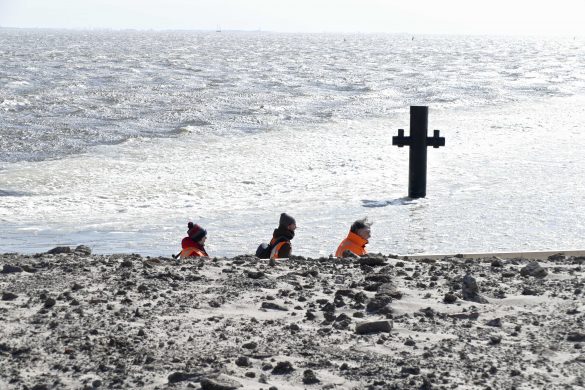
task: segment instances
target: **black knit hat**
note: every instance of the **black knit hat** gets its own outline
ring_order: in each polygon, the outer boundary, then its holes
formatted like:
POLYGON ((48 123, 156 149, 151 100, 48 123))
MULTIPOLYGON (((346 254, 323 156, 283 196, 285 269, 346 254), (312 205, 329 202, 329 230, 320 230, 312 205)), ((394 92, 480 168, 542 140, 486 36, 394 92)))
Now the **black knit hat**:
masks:
POLYGON ((198 225, 191 222, 189 222, 188 225, 188 235, 193 241, 197 242, 201 240, 202 238, 206 236, 207 232, 207 231, 198 225))
POLYGON ((291 216, 285 213, 282 213, 280 216, 279 222, 279 226, 288 226, 292 224, 295 224, 296 226, 296 222, 295 219, 291 216))

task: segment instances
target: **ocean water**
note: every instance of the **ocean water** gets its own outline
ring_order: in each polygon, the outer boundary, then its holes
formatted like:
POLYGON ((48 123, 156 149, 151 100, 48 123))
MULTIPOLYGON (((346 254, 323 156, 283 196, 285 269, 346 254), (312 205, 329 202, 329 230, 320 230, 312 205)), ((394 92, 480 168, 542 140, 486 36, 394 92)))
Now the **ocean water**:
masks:
POLYGON ((585 38, 562 38, 312 34, 30 30, 0 29, 0 251, 41 252, 58 245, 87 244, 99 253, 134 252, 156 256, 177 253, 189 219, 208 228, 208 253, 219 256, 252 253, 260 242, 268 240, 281 212, 293 214, 299 227, 293 243, 294 253, 311 257, 332 254, 354 220, 366 216, 373 222, 369 251, 395 254, 584 249, 585 245, 585 158, 585 38), (390 145, 399 127, 408 130, 410 104, 430 106, 429 130, 440 129, 447 147, 429 150, 427 199, 407 199, 408 149, 390 145))

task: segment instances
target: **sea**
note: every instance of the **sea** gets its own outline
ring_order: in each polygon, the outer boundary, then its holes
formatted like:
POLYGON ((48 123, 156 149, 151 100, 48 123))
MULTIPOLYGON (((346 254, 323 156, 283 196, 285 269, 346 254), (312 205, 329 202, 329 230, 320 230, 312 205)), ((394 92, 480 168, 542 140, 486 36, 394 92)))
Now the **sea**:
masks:
POLYGON ((373 223, 369 252, 402 255, 412 254, 585 249, 585 37, 532 37, 383 34, 301 34, 262 32, 235 32, 0 29, 0 252, 42 253, 56 246, 90 245, 94 253, 138 253, 150 256, 167 256, 178 253, 190 220, 208 229, 207 248, 212 257, 254 253, 258 244, 269 240, 283 211, 298 221, 292 254, 314 257, 329 256, 348 232, 353 221, 366 217, 373 223), (445 147, 428 149, 427 197, 408 199, 408 149, 391 145, 399 128, 409 134, 409 106, 429 106, 429 134, 438 129, 446 141, 445 147))

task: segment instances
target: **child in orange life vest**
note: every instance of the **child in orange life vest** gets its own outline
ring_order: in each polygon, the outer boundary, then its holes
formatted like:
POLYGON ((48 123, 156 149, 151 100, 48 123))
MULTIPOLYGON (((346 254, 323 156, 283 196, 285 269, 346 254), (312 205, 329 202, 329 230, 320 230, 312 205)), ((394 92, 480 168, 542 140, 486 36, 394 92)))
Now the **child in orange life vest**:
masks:
POLYGON ((207 231, 198 225, 190 222, 188 224, 188 236, 182 240, 182 247, 183 249, 180 254, 180 258, 195 257, 209 257, 205 250, 204 245, 206 239, 207 231))
POLYGON ((365 247, 371 235, 371 225, 365 217, 364 219, 358 220, 353 223, 351 227, 348 235, 341 243, 337 249, 335 256, 340 258, 343 257, 349 257, 362 256, 367 254, 367 251, 365 247))
POLYGON ((296 226, 296 222, 294 218, 286 213, 282 213, 280 216, 278 228, 274 230, 272 239, 270 243, 271 246, 278 242, 273 248, 270 257, 272 259, 289 258, 292 250, 291 241, 294 237, 296 226))

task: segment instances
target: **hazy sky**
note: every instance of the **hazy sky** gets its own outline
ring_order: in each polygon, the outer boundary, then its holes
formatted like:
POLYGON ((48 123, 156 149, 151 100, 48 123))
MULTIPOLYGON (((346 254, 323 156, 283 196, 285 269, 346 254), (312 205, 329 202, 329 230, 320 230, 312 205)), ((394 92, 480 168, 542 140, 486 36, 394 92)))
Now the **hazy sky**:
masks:
POLYGON ((0 27, 13 27, 179 29, 215 30, 218 25, 224 30, 232 29, 295 32, 397 32, 420 33, 505 34, 556 34, 585 35, 585 0, 420 0, 416 1, 374 0, 0 0, 0 27))

